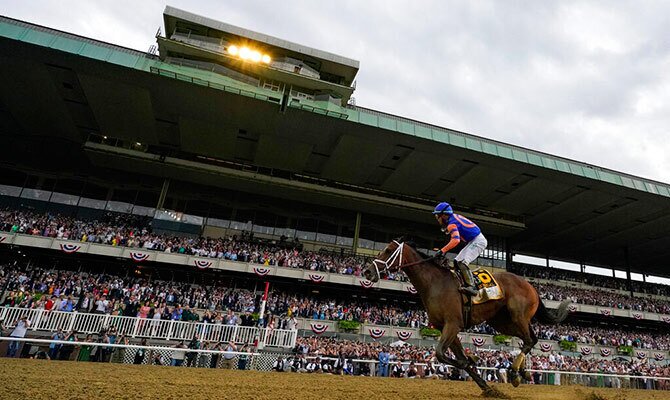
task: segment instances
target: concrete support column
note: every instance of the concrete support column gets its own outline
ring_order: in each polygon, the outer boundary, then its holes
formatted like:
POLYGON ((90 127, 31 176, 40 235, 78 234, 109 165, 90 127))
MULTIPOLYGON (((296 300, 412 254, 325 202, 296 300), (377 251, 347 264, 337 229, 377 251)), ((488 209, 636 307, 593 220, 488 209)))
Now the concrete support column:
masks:
POLYGON ((157 211, 159 209, 163 209, 169 188, 170 182, 168 178, 164 179, 162 187, 156 207, 157 211))
POLYGON ((352 246, 352 250, 355 254, 357 252, 358 246, 360 230, 361 220, 362 216, 360 212, 357 212, 354 232, 354 236, 352 246))

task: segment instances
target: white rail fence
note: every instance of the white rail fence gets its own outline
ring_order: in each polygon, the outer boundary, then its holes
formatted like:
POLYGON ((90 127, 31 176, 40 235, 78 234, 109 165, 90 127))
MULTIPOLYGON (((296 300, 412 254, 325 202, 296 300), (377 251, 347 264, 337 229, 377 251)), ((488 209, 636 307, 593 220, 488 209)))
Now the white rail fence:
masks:
POLYGON ((60 328, 64 331, 74 330, 79 333, 88 334, 96 334, 113 326, 119 335, 124 335, 131 338, 143 338, 174 340, 190 340, 198 333, 200 340, 225 342, 232 341, 236 343, 251 343, 258 342, 259 348, 266 346, 289 348, 296 346, 297 330, 285 330, 232 325, 214 324, 203 322, 188 322, 169 320, 159 320, 102 314, 54 311, 48 311, 41 309, 29 309, 13 307, 5 307, 0 310, 0 321, 4 321, 5 327, 14 327, 16 322, 25 315, 31 321, 29 331, 42 331, 53 332, 60 328))

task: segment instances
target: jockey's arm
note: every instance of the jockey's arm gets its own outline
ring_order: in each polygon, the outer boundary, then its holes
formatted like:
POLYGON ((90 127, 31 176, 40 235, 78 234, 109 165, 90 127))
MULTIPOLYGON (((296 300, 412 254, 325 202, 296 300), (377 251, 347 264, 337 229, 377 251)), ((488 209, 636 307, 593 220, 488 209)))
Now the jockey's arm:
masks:
POLYGON ((450 250, 456 247, 461 241, 459 232, 455 224, 449 224, 447 227, 447 231, 450 236, 450 240, 441 250, 442 253, 445 254, 450 250))

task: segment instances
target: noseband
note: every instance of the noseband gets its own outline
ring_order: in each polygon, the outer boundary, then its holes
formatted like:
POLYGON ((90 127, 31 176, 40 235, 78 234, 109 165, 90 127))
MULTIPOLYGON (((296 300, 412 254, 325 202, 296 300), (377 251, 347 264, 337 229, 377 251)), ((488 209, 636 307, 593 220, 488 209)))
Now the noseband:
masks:
POLYGON ((404 242, 399 242, 393 239, 393 243, 397 244, 396 248, 393 252, 386 260, 376 259, 372 261, 372 262, 375 267, 378 277, 381 278, 380 268, 379 265, 383 265, 383 272, 387 275, 389 274, 389 270, 397 260, 398 262, 398 270, 402 267, 404 244, 404 242))

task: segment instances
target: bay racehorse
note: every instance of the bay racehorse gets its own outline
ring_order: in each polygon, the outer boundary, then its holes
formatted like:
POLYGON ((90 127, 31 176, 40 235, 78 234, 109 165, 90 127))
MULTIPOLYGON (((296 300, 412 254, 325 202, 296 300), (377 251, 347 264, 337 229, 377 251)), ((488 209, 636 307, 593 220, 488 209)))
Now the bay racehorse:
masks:
POLYGON ((532 318, 547 324, 558 324, 567 317, 569 301, 562 302, 556 311, 547 310, 534 287, 524 279, 512 273, 506 272, 498 272, 493 275, 505 294, 502 299, 472 305, 469 321, 465 321, 463 310, 464 295, 459 292, 460 284, 455 273, 435 262, 434 258, 429 257, 417 251, 412 243, 401 238, 390 242, 363 272, 366 279, 376 283, 383 275, 400 271, 405 273, 418 293, 428 314, 430 324, 441 331, 441 336, 437 345, 436 354, 438 361, 465 370, 484 392, 484 395, 501 396, 499 392, 489 387, 485 381, 477 372, 473 358, 466 355, 457 334, 462 330, 485 321, 500 333, 520 338, 524 342, 520 353, 514 360, 510 373, 510 379, 514 386, 518 386, 521 380, 520 375, 524 373, 525 355, 529 353, 538 340, 531 327, 532 318), (447 356, 449 348, 455 356, 455 360, 447 356))

